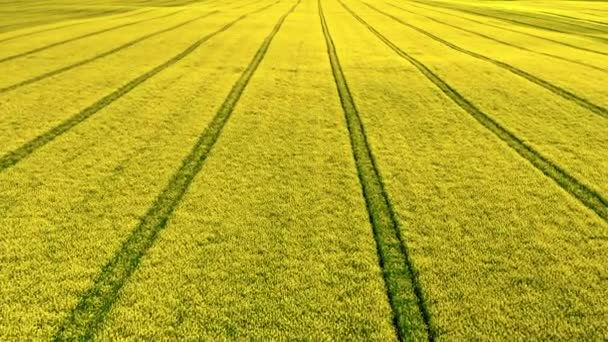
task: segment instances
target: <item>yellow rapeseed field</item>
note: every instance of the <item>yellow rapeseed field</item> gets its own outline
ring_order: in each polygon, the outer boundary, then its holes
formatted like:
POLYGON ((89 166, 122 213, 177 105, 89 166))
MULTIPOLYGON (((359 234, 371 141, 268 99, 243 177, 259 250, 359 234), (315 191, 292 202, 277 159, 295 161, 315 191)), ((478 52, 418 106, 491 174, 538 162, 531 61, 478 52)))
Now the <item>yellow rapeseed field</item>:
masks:
POLYGON ((601 1, 556 0, 26 0, 0 0, 0 341, 58 340, 332 340, 343 341, 582 340, 608 340, 608 3, 601 1))

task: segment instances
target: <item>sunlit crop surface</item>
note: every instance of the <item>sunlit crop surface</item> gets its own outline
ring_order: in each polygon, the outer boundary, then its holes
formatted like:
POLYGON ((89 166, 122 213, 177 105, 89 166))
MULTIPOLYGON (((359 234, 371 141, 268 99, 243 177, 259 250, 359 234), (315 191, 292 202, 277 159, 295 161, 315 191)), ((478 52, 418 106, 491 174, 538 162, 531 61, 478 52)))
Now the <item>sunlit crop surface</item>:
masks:
POLYGON ((602 1, 344 0, 0 0, 0 341, 51 340, 418 340, 608 340, 608 3, 602 1))

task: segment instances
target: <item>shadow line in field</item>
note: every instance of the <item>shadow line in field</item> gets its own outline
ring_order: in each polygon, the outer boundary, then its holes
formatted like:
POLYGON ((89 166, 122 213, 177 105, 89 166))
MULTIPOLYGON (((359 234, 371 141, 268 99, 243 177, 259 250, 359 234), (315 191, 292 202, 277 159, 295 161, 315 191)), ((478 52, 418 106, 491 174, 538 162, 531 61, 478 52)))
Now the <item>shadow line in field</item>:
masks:
MULTIPOLYGON (((154 243, 160 231, 165 228, 173 213, 195 177, 200 171, 209 153, 218 139, 223 128, 229 119, 246 86, 264 57, 274 37, 280 29, 287 16, 293 12, 301 1, 297 1, 278 21, 270 33, 264 40, 251 61, 234 85, 209 125, 199 137, 188 156, 183 160, 182 165, 172 177, 167 186, 160 194, 128 238, 108 263, 104 266, 92 287, 81 296, 79 302, 54 335, 55 341, 92 339, 98 327, 117 299, 121 289, 138 267, 142 258, 154 243)), ((264 7, 265 9, 277 3, 264 7)))
POLYGON ((384 43, 401 57, 405 59, 415 67, 457 105, 468 113, 482 125, 494 134, 522 157, 529 161, 532 165, 554 181, 562 188, 603 219, 608 222, 608 201, 598 193, 591 189, 561 168, 529 146, 485 113, 479 109, 433 72, 425 65, 401 49, 365 21, 343 3, 338 0, 347 11, 384 43))
POLYGON ((366 135, 364 126, 342 70, 335 47, 329 31, 321 5, 321 0, 318 0, 319 13, 333 75, 345 117, 350 138, 351 146, 376 243, 379 260, 383 275, 388 298, 393 312, 393 321, 399 340, 418 340, 423 338, 433 341, 435 337, 435 331, 422 286, 417 276, 417 272, 408 251, 407 246, 400 233, 400 228, 396 213, 390 201, 366 135))

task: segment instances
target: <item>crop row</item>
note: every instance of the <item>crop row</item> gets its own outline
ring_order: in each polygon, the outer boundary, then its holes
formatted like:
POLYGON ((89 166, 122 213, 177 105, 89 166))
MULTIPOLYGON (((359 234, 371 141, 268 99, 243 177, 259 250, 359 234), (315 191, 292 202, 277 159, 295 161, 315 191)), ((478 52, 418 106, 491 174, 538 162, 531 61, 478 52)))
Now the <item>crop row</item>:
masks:
MULTIPOLYGON (((350 21, 359 23, 369 34, 352 42, 355 44, 380 44, 385 55, 387 50, 399 57, 398 62, 394 59, 384 67, 403 71, 403 60, 409 64, 412 79, 419 78, 424 80, 440 91, 440 98, 449 101, 442 104, 447 108, 458 108, 462 113, 466 113, 481 127, 486 130, 474 131, 479 137, 483 137, 499 151, 500 148, 507 149, 518 157, 509 160, 505 165, 518 165, 513 168, 526 175, 525 167, 521 167, 520 164, 534 167, 536 173, 526 173, 533 183, 533 194, 527 197, 515 196, 518 201, 530 200, 532 206, 541 207, 548 201, 539 191, 539 185, 548 178, 552 187, 549 191, 559 198, 554 205, 559 215, 567 215, 569 209, 575 214, 570 219, 575 227, 570 236, 560 236, 555 228, 567 228, 567 225, 554 222, 546 224, 550 232, 538 232, 538 238, 543 241, 538 242, 538 249, 546 248, 550 253, 556 248, 543 246, 551 237, 559 236, 555 246, 564 246, 571 251, 582 246, 574 244, 573 240, 590 234, 580 231, 586 227, 596 228, 602 233, 608 220, 608 201, 605 198, 604 188, 591 180, 592 185, 588 185, 587 180, 579 180, 580 173, 570 171, 567 158, 555 158, 553 155, 545 155, 545 151, 521 136, 522 130, 513 130, 494 117, 492 112, 478 104, 476 99, 469 98, 457 85, 452 85, 448 76, 447 78, 433 68, 430 62, 427 66, 423 59, 408 53, 401 43, 390 38, 392 31, 386 28, 394 28, 394 22, 413 30, 437 44, 466 55, 469 59, 492 63, 492 66, 522 78, 524 80, 552 93, 558 97, 577 107, 581 116, 587 115, 587 111, 600 115, 592 119, 603 123, 607 113, 605 108, 557 85, 507 63, 464 48, 363 1, 366 7, 394 21, 390 23, 383 23, 381 28, 359 14, 348 5, 340 0, 337 1, 343 10, 340 15, 349 15, 349 19, 336 15, 337 11, 333 7, 331 12, 336 23, 329 25, 320 0, 317 1, 316 10, 321 21, 318 24, 327 49, 327 70, 331 70, 337 91, 334 93, 315 94, 321 96, 336 96, 340 101, 346 129, 344 133, 350 138, 350 152, 354 161, 354 170, 350 170, 359 177, 362 198, 369 216, 369 227, 372 230, 377 249, 377 261, 380 267, 386 290, 386 298, 391 308, 396 338, 401 340, 418 339, 435 340, 443 335, 458 336, 454 329, 457 329, 448 317, 450 310, 464 314, 463 312, 448 306, 455 302, 443 293, 454 293, 450 288, 437 290, 437 277, 446 277, 446 268, 440 265, 442 261, 429 262, 427 255, 439 255, 443 244, 438 240, 426 247, 433 250, 432 253, 426 254, 419 249, 425 238, 434 239, 434 237, 424 237, 408 220, 408 210, 404 208, 404 196, 409 190, 418 198, 411 205, 421 205, 420 195, 413 192, 407 185, 401 188, 395 185, 394 175, 400 171, 395 172, 394 166, 386 156, 389 148, 378 137, 376 125, 382 125, 382 120, 379 123, 370 123, 369 115, 372 107, 361 90, 361 77, 353 77, 357 91, 351 91, 349 75, 356 75, 356 68, 352 68, 352 58, 334 42, 336 31, 342 45, 347 30, 331 30, 332 25, 346 25, 350 31, 352 24, 347 24, 350 21), (370 37, 375 37, 377 43, 369 43, 370 37), (347 63, 341 63, 342 56, 346 56, 347 63), (358 103, 365 103, 360 111, 358 103), (566 166, 561 166, 562 161, 566 161, 566 166), (437 264, 435 271, 432 265, 437 264)), ((56 340, 73 339, 72 338, 92 338, 99 334, 115 338, 117 332, 107 332, 112 329, 113 324, 117 324, 117 317, 126 314, 120 310, 125 308, 121 301, 132 299, 133 296, 146 296, 141 292, 128 287, 132 282, 136 289, 142 278, 136 278, 136 271, 142 267, 147 269, 141 272, 152 272, 148 270, 154 266, 143 263, 144 257, 152 253, 158 258, 158 249, 153 249, 162 232, 172 224, 174 215, 179 217, 176 220, 186 221, 185 226, 188 226, 188 219, 177 215, 184 203, 189 201, 186 196, 190 188, 194 186, 195 181, 232 115, 248 85, 264 59, 273 40, 289 16, 309 14, 310 7, 314 5, 312 1, 300 1, 292 5, 277 21, 270 32, 263 40, 249 63, 240 73, 221 104, 218 105, 214 115, 208 121, 201 135, 194 134, 178 148, 183 150, 188 142, 193 143, 189 153, 181 161, 174 160, 166 164, 163 175, 158 176, 158 184, 153 188, 159 190, 157 195, 147 194, 148 200, 138 204, 139 209, 146 207, 145 213, 135 219, 120 218, 120 232, 111 246, 117 247, 113 252, 109 246, 97 259, 97 264, 80 275, 85 281, 71 288, 68 302, 62 302, 59 309, 54 307, 48 311, 65 311, 66 307, 72 307, 70 313, 61 319, 54 318, 54 324, 59 329, 53 332, 56 340), (297 6, 305 7, 306 10, 296 11, 297 6), (98 275, 90 269, 101 269, 98 275), (172 171, 172 165, 182 165, 172 171), (91 274, 96 274, 91 284, 91 274), (103 325, 108 320, 112 324, 103 325), (166 175, 168 180, 161 179, 166 175), (97 265, 105 262, 105 266, 97 265), (78 298, 75 304, 74 297, 78 298)), ((6 195, 21 199, 5 208, 0 207, 5 215, 4 222, 8 224, 33 213, 30 212, 32 207, 36 207, 36 198, 30 198, 15 194, 20 185, 10 180, 20 179, 16 176, 34 175, 28 168, 36 169, 35 174, 53 174, 53 170, 43 170, 35 158, 49 158, 52 155, 55 158, 74 158, 69 160, 70 164, 76 160, 76 167, 83 171, 88 165, 78 164, 79 156, 92 147, 81 142, 81 150, 69 152, 64 156, 61 153, 70 148, 69 144, 61 148, 58 145, 77 138, 77 132, 84 134, 81 127, 100 112, 110 110, 145 86, 166 73, 195 53, 202 46, 213 40, 212 38, 224 33, 249 17, 264 12, 278 4, 278 2, 248 12, 228 22, 224 22, 217 29, 198 37, 180 52, 161 63, 138 75, 128 82, 120 86, 98 99, 93 103, 0 156, 0 172, 8 189, 6 195)), ((210 11, 177 24, 139 37, 89 58, 86 58, 27 79, 0 89, 0 94, 12 95, 12 91, 36 83, 92 63, 162 34, 178 29, 205 17, 208 17, 221 11, 210 11)), ((68 43, 150 20, 176 15, 178 11, 160 16, 132 21, 98 31, 87 33, 6 57, 0 63, 17 60, 68 43)), ((228 168, 225 172, 239 175, 239 168, 247 168, 247 161, 252 164, 263 162, 263 154, 255 154, 253 161, 232 159, 225 150, 222 155, 227 167, 231 165, 231 160, 239 166, 233 169, 228 168)), ((107 179, 108 184, 120 184, 119 176, 124 166, 121 165, 123 162, 129 163, 130 159, 136 158, 132 151, 122 155, 124 159, 116 165, 107 179)), ((52 258, 66 258, 67 248, 55 247, 59 251, 48 251, 37 244, 25 248, 31 248, 31 253, 40 253, 35 257, 41 258, 49 252, 52 258)), ((564 326, 549 332, 544 337, 554 337, 561 333, 572 333, 574 336, 581 336, 582 332, 575 330, 579 328, 574 322, 563 323, 564 326)), ((17 241, 23 241, 27 234, 21 234, 17 228, 13 229, 0 241, 5 247, 17 241)), ((33 278, 23 275, 19 265, 3 271, 2 277, 32 281, 33 278)), ((588 255, 580 256, 573 263, 591 260, 586 267, 588 272, 596 272, 598 264, 596 263, 598 256, 588 255)), ((71 209, 80 206, 94 206, 92 199, 68 199, 71 209)), ((499 316, 500 314, 490 317, 490 321, 502 321, 506 330, 518 324, 499 316)), ((3 290, 6 296, 17 296, 28 291, 17 287, 3 290)), ((277 220, 293 219, 288 213, 292 208, 281 209, 283 212, 273 216, 277 220)), ((524 279, 522 282, 530 281, 523 285, 530 285, 537 290, 544 285, 538 279, 524 279)), ((471 234, 475 240, 486 233, 474 230, 481 229, 481 225, 473 224, 471 234)), ((542 252, 526 254, 526 266, 537 261, 534 258, 542 255, 542 252)), ((163 85, 163 91, 174 92, 172 82, 179 82, 179 76, 163 85)), ((380 335, 386 337, 386 332, 373 331, 372 327, 362 333, 379 338, 380 335)), ((278 68, 276 69, 277 78, 273 81, 280 85, 281 77, 287 77, 287 71, 278 68)), ((579 292, 587 283, 585 280, 574 281, 572 287, 579 292)), ((248 240, 230 244, 229 247, 235 248, 240 243, 250 248, 256 246, 248 240)), ((590 300, 588 295, 582 293, 573 296, 573 300, 590 300)), ((52 211, 33 215, 43 220, 42 215, 48 215, 47 219, 54 220, 52 211)), ((211 178, 223 178, 216 164, 210 174, 217 175, 211 178)), ((7 260, 12 257, 16 259, 13 262, 20 260, 16 249, 8 253, 7 260)), ((86 184, 86 171, 73 175, 86 184)), ((265 277, 276 269, 261 269, 259 272, 265 277)), ((381 317, 367 319, 379 323, 387 312, 381 310, 381 317)), ((465 337, 476 323, 465 324, 465 337)), ((290 236, 284 236, 286 245, 298 240, 290 236)), ((559 290, 570 289, 558 280, 555 281, 559 290)), ((259 273, 252 275, 243 271, 244 277, 250 276, 252 279, 259 280, 259 273)), ((483 38, 507 45, 509 44, 478 33, 483 38)), ((327 167, 327 163, 320 163, 310 167, 313 169, 327 167)), ((485 174, 492 167, 484 164, 480 172, 485 174)), ((65 238, 65 235, 52 237, 50 240, 57 242, 65 238)), ((267 257, 271 259, 279 256, 283 251, 274 252, 267 257)), ((452 252, 460 247, 444 242, 452 252)), ((540 294, 540 296, 555 294, 551 288, 540 294)), ((472 309, 474 319, 480 319, 477 308, 472 309)), ((432 215, 429 208, 422 208, 423 215, 432 215)), ((81 241, 84 244, 77 247, 86 248, 90 237, 81 241)), ((556 267, 563 267, 563 258, 555 262, 556 267)), ((437 158, 442 158, 438 148, 432 152, 437 158)), ((239 229, 232 231, 236 235, 242 234, 251 238, 239 229)), ((557 58, 569 62, 560 56, 546 53, 552 58, 557 58)), ((35 228, 29 227, 29 232, 43 234, 35 228)), ((505 259, 497 261, 498 267, 504 267, 505 259)), ((240 115, 245 117, 243 111, 253 107, 251 104, 245 106, 240 115)), ((491 254, 491 251, 483 251, 481 259, 491 254)), ((478 298, 469 293, 465 295, 477 302, 478 298)), ((594 323, 600 331, 605 328, 601 323, 594 323)), ((504 271, 510 276, 517 273, 515 270, 504 271)), ((487 337, 485 329, 478 332, 480 336, 487 337)), ((497 246, 501 253, 505 253, 504 245, 497 246)), ((540 274, 546 280, 554 274, 540 274)), ((297 65, 306 64, 306 58, 302 58, 297 65)), ((170 134, 154 133, 169 139, 170 134)), ((253 199, 249 198, 245 205, 253 205, 253 199)), ((473 260, 469 264, 474 264, 479 256, 471 256, 473 260)), ((272 68, 267 62, 266 69, 267 74, 272 68)), ((511 212, 503 214, 511 218, 515 213, 511 212)), ((257 288, 249 290, 269 294, 257 288)), ((237 146, 244 153, 247 151, 244 146, 237 146)), ((150 146, 140 145, 143 150, 152 148, 150 146)), ((53 195, 48 195, 47 199, 52 203, 53 195)), ((259 111, 264 113, 265 110, 262 103, 259 111)), ((153 283, 155 287, 162 288, 162 284, 153 283)), ((107 170, 99 170, 100 174, 107 174, 107 170)), ((237 337, 244 332, 232 332, 237 337)), ((296 146, 288 144, 285 148, 289 149, 296 146)), ((479 290, 479 283, 471 287, 479 290)), ((273 165, 264 166, 264 169, 273 168, 273 165)), ((232 209, 238 216, 238 207, 232 209)), ((319 219, 314 215, 306 219, 319 219)), ((585 68, 587 67, 584 63, 576 63, 585 68)), ((347 244, 340 239, 334 242, 347 244)), ((485 214, 486 217, 495 214, 491 212, 485 214)), ((520 288, 521 283, 516 283, 515 288, 520 288)), ((306 17, 306 22, 310 22, 311 16, 306 17)), ((255 212, 243 210, 255 216, 255 212)), ((149 297, 144 305, 150 305, 149 297)), ((271 145, 264 147, 270 152, 271 145)), ((369 301, 378 300, 378 295, 369 301)), ((340 305, 342 298, 334 304, 340 305)), ((536 52, 527 48, 523 51, 536 52)), ((230 295, 237 295, 225 289, 230 295)), ((86 163, 94 163, 94 158, 86 163)), ((293 165, 285 167, 289 171, 293 165)), ((43 185, 36 185, 38 188, 44 188, 43 185)), ((454 288, 460 289, 459 285, 454 285, 454 288)), ((137 327, 141 322, 132 324, 137 327)), ((296 74, 300 71, 288 71, 296 74)), ((587 171, 590 174, 598 170, 587 171)), ((116 224, 110 219, 110 225, 116 224)), ((459 279, 465 276, 455 275, 459 279)), ((277 127, 277 134, 282 130, 277 127)), ((464 221, 471 219, 471 214, 464 221)), ((202 191, 199 187, 195 193, 202 191)), ((314 279, 314 281, 323 281, 322 279, 314 279)), ((588 335, 587 337, 598 337, 594 335, 588 335)), ((92 145, 93 148, 104 148, 92 145)), ((518 202, 515 206, 524 205, 518 202)), ((240 194, 239 189, 233 191, 240 194)), ((593 311, 593 307, 585 309, 593 311)), ((153 334, 145 338, 153 338, 153 334)), ((256 87, 262 87, 258 82, 256 87)), ((230 141, 235 141, 234 135, 230 141)), ((497 276, 490 271, 491 276, 497 276)), ((66 273, 63 276, 72 277, 66 273)), ((30 316, 29 321, 35 321, 30 316)), ((410 210, 415 213, 418 209, 410 210)), ((216 61, 218 65, 223 61, 216 61)), ((466 259, 463 264, 468 265, 466 259)), ((472 207, 478 206, 475 202, 472 207)), ((233 223, 238 228, 239 224, 233 223)), ((195 67, 201 67, 195 63, 195 67)), ((93 208, 94 211, 101 208, 93 208)), ((499 282, 499 286, 505 285, 499 282)), ((169 117, 167 120, 174 121, 169 117)))

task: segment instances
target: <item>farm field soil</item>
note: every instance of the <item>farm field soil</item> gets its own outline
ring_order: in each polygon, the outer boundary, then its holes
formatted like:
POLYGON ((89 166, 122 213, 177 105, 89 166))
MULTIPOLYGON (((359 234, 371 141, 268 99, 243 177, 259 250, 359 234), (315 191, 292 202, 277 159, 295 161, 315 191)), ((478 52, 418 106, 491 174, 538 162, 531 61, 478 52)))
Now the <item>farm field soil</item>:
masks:
POLYGON ((608 340, 608 34, 608 5, 602 1, 340 0, 109 0, 0 0, 0 309, 0 340, 227 340, 274 339, 331 340, 608 340))

